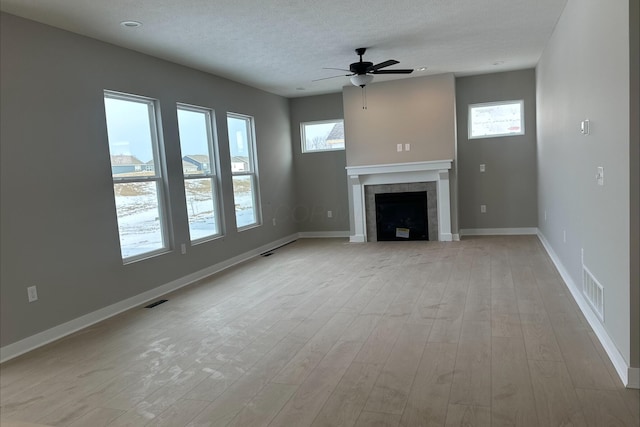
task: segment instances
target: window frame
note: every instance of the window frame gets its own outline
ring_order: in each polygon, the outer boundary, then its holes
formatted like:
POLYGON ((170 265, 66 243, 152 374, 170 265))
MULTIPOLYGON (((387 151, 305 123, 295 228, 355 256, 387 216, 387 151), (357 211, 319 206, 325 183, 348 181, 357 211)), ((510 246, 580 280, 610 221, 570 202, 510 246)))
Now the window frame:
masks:
POLYGON ((235 210, 235 191, 233 191, 234 203, 234 209, 236 228, 237 231, 242 231, 260 226, 262 225, 261 199, 260 198, 257 156, 255 125, 255 120, 252 116, 231 112, 227 112, 226 116, 227 120, 227 133, 229 148, 229 155, 232 183, 232 191, 233 189, 233 178, 237 176, 249 176, 253 192, 253 198, 255 222, 239 227, 237 219, 237 213, 235 210), (241 172, 234 172, 232 167, 233 157, 231 150, 231 141, 228 126, 228 118, 244 120, 246 124, 247 134, 247 142, 249 163, 248 166, 249 170, 241 172))
POLYGON ((517 100, 507 100, 482 103, 468 104, 468 118, 467 122, 468 128, 467 136, 469 140, 492 138, 499 138, 525 135, 525 122, 524 99, 517 100), (484 135, 472 136, 472 109, 500 105, 510 105, 513 104, 520 104, 520 120, 521 128, 520 132, 514 133, 505 133, 490 135, 484 135))
MULTIPOLYGON (((170 252, 172 248, 168 210, 167 186, 164 162, 161 149, 162 134, 159 100, 148 97, 104 89, 103 94, 103 103, 108 98, 118 100, 147 104, 154 169, 153 167, 154 176, 124 177, 115 177, 111 174, 114 192, 114 203, 116 199, 115 188, 117 184, 149 182, 155 183, 156 191, 156 197, 162 243, 162 247, 154 250, 127 257, 123 256, 120 232, 120 223, 116 209, 116 217, 118 225, 118 243, 123 264, 129 264, 170 252)), ((107 114, 105 105, 105 125, 107 122, 107 114)), ((107 143, 110 143, 107 130, 107 143)), ((111 160, 111 152, 109 148, 109 154, 111 160)))
POLYGON ((346 140, 344 146, 340 148, 322 149, 310 150, 306 148, 306 138, 305 125, 317 125, 331 123, 336 124, 341 121, 344 127, 344 118, 338 118, 336 119, 332 119, 312 121, 302 122, 300 124, 301 150, 302 154, 313 153, 326 152, 341 151, 345 151, 346 147, 346 140))
POLYGON ((220 188, 220 177, 217 171, 219 170, 218 141, 215 123, 215 112, 212 108, 203 107, 185 103, 176 102, 176 118, 178 125, 178 130, 181 161, 185 155, 182 151, 182 141, 180 140, 178 111, 181 110, 206 114, 206 120, 207 140, 209 159, 209 167, 207 173, 197 174, 186 174, 183 168, 183 184, 185 192, 185 206, 187 210, 187 221, 189 221, 188 205, 186 197, 186 180, 210 178, 211 184, 214 213, 214 220, 217 225, 217 233, 194 240, 191 236, 190 226, 187 227, 191 245, 195 245, 220 238, 224 236, 224 226, 222 211, 222 204, 220 188))

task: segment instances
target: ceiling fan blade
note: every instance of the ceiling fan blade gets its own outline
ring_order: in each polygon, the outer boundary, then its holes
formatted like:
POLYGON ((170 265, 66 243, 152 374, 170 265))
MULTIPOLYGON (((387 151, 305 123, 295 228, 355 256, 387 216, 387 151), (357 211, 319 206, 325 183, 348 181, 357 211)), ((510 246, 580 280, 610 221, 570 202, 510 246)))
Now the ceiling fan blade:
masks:
POLYGON ((396 60, 388 60, 383 62, 370 66, 367 71, 370 72, 376 71, 382 68, 397 64, 400 62, 396 60))
POLYGON ((409 74, 413 72, 415 70, 411 69, 396 69, 392 70, 382 70, 372 71, 371 74, 409 74))
POLYGON ((328 77, 316 79, 312 80, 312 82, 314 82, 318 81, 331 79, 341 77, 348 77, 354 75, 352 74, 348 74, 346 75, 340 75, 328 77))
POLYGON ((321 69, 332 70, 337 70, 341 71, 350 72, 350 70, 349 69, 335 68, 328 67, 324 67, 321 69))

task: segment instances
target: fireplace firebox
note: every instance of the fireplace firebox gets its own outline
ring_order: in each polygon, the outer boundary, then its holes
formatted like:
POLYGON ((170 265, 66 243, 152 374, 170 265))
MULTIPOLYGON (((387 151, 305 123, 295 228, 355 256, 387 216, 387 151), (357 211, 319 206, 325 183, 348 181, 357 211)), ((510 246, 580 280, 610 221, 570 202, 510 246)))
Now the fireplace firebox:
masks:
POLYGON ((427 191, 418 191, 416 192, 399 192, 375 194, 376 223, 377 241, 425 240, 429 240, 427 213, 427 191))

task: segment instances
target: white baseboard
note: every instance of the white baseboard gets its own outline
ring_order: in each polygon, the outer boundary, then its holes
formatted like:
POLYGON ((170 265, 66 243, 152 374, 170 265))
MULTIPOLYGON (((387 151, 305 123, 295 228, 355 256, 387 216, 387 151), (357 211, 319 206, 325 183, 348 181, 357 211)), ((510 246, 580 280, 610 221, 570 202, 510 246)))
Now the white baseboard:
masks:
POLYGON ((364 235, 360 235, 356 234, 354 235, 350 235, 349 237, 349 241, 352 243, 362 243, 366 242, 366 240, 364 235))
POLYGON ((348 231, 338 231, 316 232, 299 232, 298 234, 299 238, 347 238, 350 236, 350 232, 348 231))
POLYGON ((0 363, 9 360, 59 339, 130 309, 136 307, 216 273, 248 260, 270 250, 294 241, 298 238, 298 234, 293 234, 216 264, 137 295, 59 325, 0 348, 0 363))
POLYGON ((447 242, 453 241, 453 235, 450 233, 440 233, 439 236, 439 241, 449 241, 447 242))
POLYGON ((535 227, 525 227, 523 228, 488 228, 466 229, 460 229, 460 236, 480 236, 503 235, 534 235, 538 234, 538 229, 535 227))
POLYGON ((585 317, 607 354, 624 385, 629 388, 640 388, 640 369, 630 367, 625 360, 624 356, 620 353, 615 344, 598 318, 586 300, 583 296, 579 286, 575 283, 551 246, 542 233, 538 231, 537 235, 558 271, 574 299, 580 308, 585 317))

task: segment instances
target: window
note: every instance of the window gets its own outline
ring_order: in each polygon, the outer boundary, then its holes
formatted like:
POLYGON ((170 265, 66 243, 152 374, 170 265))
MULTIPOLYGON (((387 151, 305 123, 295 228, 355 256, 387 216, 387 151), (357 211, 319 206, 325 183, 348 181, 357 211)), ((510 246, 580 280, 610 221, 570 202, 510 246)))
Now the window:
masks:
POLYGON ((343 120, 328 120, 326 121, 320 121, 301 123, 301 130, 302 152, 306 153, 311 152, 324 151, 345 150, 344 125, 343 120))
POLYGON ((254 127, 252 117, 228 113, 227 118, 228 132, 235 206, 236 224, 238 229, 247 228, 259 224, 260 220, 260 212, 257 179, 257 170, 255 162, 254 127))
POLYGON ((105 91, 104 98, 109 148, 122 259, 126 261, 133 261, 157 253, 164 252, 168 247, 167 228, 165 220, 164 184, 158 143, 159 133, 156 120, 155 101, 147 98, 105 91))
POLYGON ((469 133, 468 138, 472 139, 519 135, 524 135, 524 111, 523 100, 517 101, 506 101, 469 105, 469 117, 468 121, 469 133))
POLYGON ((214 147, 214 135, 212 123, 212 111, 204 108, 178 104, 177 111, 180 142, 189 228, 191 242, 198 242, 221 235, 218 197, 218 180, 216 174, 216 157, 214 147))

